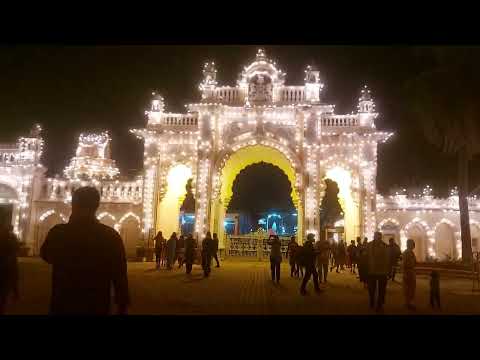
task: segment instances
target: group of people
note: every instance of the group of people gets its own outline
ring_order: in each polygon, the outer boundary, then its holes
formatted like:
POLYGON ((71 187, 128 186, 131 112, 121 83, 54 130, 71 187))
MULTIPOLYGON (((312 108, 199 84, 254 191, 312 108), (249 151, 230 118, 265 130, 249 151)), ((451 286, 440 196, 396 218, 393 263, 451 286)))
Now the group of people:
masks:
POLYGON ((207 232, 206 236, 202 242, 200 254, 198 244, 191 234, 185 236, 181 235, 177 239, 177 235, 174 231, 167 242, 160 230, 154 238, 155 245, 156 269, 165 267, 170 271, 177 261, 180 269, 185 263, 187 275, 191 273, 194 263, 201 262, 204 273, 207 278, 211 271, 211 262, 213 258, 216 262, 216 268, 220 267, 218 256, 218 250, 219 242, 217 234, 215 232, 212 239, 211 233, 207 232))
MULTIPOLYGON (((95 216, 101 199, 98 191, 92 187, 83 187, 74 192, 72 198, 72 213, 68 223, 55 225, 49 232, 40 250, 40 257, 53 266, 50 314, 90 314, 105 315, 110 313, 112 286, 118 314, 126 314, 130 301, 127 274, 127 263, 122 239, 114 229, 100 223, 95 216)), ((368 290, 371 308, 382 311, 385 303, 386 286, 389 279, 394 281, 398 262, 402 257, 403 287, 406 307, 415 309, 414 301, 416 286, 416 258, 414 253, 415 243, 411 238, 406 243, 407 248, 403 253, 391 238, 388 245, 382 241, 382 233, 376 232, 372 241, 357 239, 357 245, 353 241, 347 248, 344 243, 334 244, 322 238, 316 243, 314 234, 308 234, 304 245, 299 245, 293 236, 289 242, 286 255, 289 260, 291 277, 303 277, 300 287, 300 293, 305 296, 308 283, 312 277, 316 293, 322 292, 319 284, 327 281, 328 272, 347 266, 353 274, 358 270, 358 278, 368 290)), ((201 261, 205 278, 210 275, 212 258, 216 260, 218 268, 218 236, 207 233, 199 249, 197 242, 192 235, 177 237, 174 232, 167 242, 160 231, 155 238, 155 250, 157 269, 164 265, 170 270, 178 260, 179 268, 186 264, 186 273, 191 274, 193 263, 201 261)), ((18 298, 17 240, 10 225, 2 224, 0 228, 0 314, 4 313, 7 300, 18 298)), ((282 245, 278 236, 271 235, 268 242, 271 247, 270 257, 272 280, 276 285, 280 282, 280 265, 282 261, 282 245)), ((431 306, 440 306, 438 272, 433 271, 431 275, 431 306)))
MULTIPOLYGON (((373 241, 369 242, 366 236, 363 240, 359 237, 348 246, 342 240, 338 243, 324 239, 315 242, 314 234, 308 234, 305 244, 302 246, 297 243, 296 238, 292 236, 287 248, 286 256, 289 260, 291 277, 304 277, 299 290, 302 295, 306 295, 306 286, 312 276, 316 293, 321 291, 319 284, 327 282, 328 273, 334 270, 338 273, 346 267, 353 274, 358 275, 360 281, 368 291, 370 308, 374 309, 378 312, 382 312, 385 302, 386 287, 389 280, 396 282, 395 277, 401 259, 403 276, 402 283, 406 308, 412 310, 416 309, 414 304, 416 285, 416 259, 414 251, 415 243, 411 238, 406 241, 407 249, 402 253, 399 246, 395 242, 393 238, 389 239, 389 244, 384 243, 382 232, 375 232, 373 241)), ((271 260, 272 280, 278 283, 280 278, 279 265, 281 261, 280 244, 278 237, 272 236, 269 242, 272 246, 271 260)), ((439 285, 439 272, 433 271, 431 275, 431 307, 440 306, 439 285)))

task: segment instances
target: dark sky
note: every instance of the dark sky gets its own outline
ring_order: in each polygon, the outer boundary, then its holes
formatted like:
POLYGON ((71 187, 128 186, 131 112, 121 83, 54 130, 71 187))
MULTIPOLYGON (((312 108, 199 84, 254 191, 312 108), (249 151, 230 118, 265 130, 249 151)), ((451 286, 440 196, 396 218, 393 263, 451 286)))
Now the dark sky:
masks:
MULTIPOLYGON (((131 128, 145 125, 144 113, 152 89, 157 89, 165 97, 168 111, 184 111, 184 104, 199 99, 198 87, 204 62, 211 59, 217 63, 219 83, 234 84, 241 69, 253 60, 258 46, 73 46, 69 47, 49 46, 11 46, 0 48, 0 142, 10 141, 27 132, 34 122, 42 123, 46 145, 44 162, 51 174, 61 172, 72 155, 80 132, 108 129, 113 137, 113 155, 123 173, 134 173, 142 168, 143 145, 127 131, 131 128)), ((420 128, 408 115, 404 85, 407 80, 430 65, 413 47, 315 46, 265 46, 267 53, 287 75, 287 84, 303 84, 304 66, 313 62, 319 67, 325 86, 324 101, 335 104, 337 113, 349 113, 355 109, 361 85, 369 84, 380 116, 377 121, 377 128, 395 131, 395 137, 379 149, 378 189, 383 192, 394 185, 429 184, 435 188, 444 190, 454 185, 456 168, 453 159, 446 159, 424 140, 420 128)), ((480 183, 479 165, 477 161, 472 164, 472 184, 480 183)))

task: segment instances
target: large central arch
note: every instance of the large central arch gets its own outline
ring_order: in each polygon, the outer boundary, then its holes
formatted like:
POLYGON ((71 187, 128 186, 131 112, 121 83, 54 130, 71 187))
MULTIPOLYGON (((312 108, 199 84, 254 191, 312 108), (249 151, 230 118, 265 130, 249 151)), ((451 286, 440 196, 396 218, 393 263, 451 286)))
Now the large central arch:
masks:
POLYGON ((248 145, 239 149, 222 161, 216 169, 216 187, 213 194, 210 221, 210 230, 217 233, 219 237, 221 246, 223 246, 224 230, 224 222, 225 214, 233 194, 233 184, 235 179, 241 171, 250 165, 262 162, 271 164, 281 169, 290 181, 292 190, 291 193, 292 201, 298 212, 298 217, 297 233, 302 235, 303 227, 303 218, 300 197, 295 185, 296 185, 297 175, 293 164, 281 150, 265 145, 259 143, 254 145, 248 145))

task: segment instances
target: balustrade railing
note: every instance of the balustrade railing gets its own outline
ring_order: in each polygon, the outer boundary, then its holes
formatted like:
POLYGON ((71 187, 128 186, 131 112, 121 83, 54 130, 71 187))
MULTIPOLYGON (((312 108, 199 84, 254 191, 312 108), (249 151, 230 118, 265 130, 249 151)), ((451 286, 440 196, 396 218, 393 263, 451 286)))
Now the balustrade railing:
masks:
MULTIPOLYGON (((225 238, 225 255, 228 257, 235 257, 240 258, 240 257, 253 259, 254 258, 261 260, 268 259, 270 255, 271 247, 268 243, 268 235, 265 234, 261 235, 253 234, 239 235, 233 236, 227 235, 225 238)), ((282 256, 285 257, 290 237, 280 237, 282 256)))
POLYGON ((330 117, 326 117, 321 120, 321 125, 324 127, 345 127, 358 126, 359 122, 356 116, 332 116, 330 117))

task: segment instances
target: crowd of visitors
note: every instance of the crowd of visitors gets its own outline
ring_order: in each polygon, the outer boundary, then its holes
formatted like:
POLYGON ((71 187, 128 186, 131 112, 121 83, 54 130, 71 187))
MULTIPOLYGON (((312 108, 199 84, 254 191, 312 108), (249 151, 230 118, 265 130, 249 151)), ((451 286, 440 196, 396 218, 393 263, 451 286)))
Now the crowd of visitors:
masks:
MULTIPOLYGON (((72 197, 72 214, 68 223, 54 226, 49 232, 40 250, 40 257, 52 266, 52 287, 50 307, 50 314, 109 314, 111 309, 110 289, 113 288, 118 314, 126 314, 130 301, 127 276, 127 264, 123 242, 118 233, 112 228, 100 223, 95 216, 100 200, 98 191, 91 187, 76 189, 72 197)), ((415 242, 409 238, 407 242, 407 248, 402 254, 394 239, 389 239, 389 244, 384 243, 382 233, 376 231, 372 240, 358 238, 347 245, 342 239, 338 242, 326 239, 316 239, 314 234, 309 233, 301 246, 293 235, 288 244, 285 255, 290 266, 290 277, 301 278, 300 295, 306 295, 308 282, 312 279, 315 292, 320 293, 324 290, 319 285, 327 282, 329 272, 346 272, 356 276, 368 292, 370 307, 381 313, 385 304, 388 279, 394 282, 398 266, 401 259, 405 305, 409 310, 415 310, 416 271, 415 242)), ((180 269, 186 264, 186 274, 190 276, 194 264, 200 264, 205 278, 210 277, 212 260, 216 260, 216 268, 221 267, 218 258, 219 240, 217 234, 207 233, 200 246, 191 234, 178 237, 174 231, 167 241, 160 230, 154 238, 156 269, 166 268, 171 271, 177 262, 180 269)), ((19 295, 17 253, 18 242, 10 224, 0 224, 0 314, 4 313, 8 299, 17 299, 19 295)), ((281 241, 277 235, 269 235, 271 276, 274 284, 280 284, 280 269, 283 257, 281 241)), ((430 282, 431 307, 440 307, 439 274, 433 270, 430 282)))

